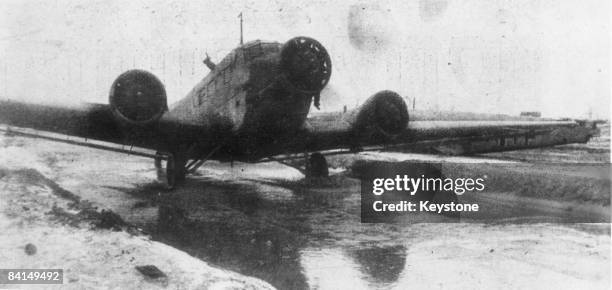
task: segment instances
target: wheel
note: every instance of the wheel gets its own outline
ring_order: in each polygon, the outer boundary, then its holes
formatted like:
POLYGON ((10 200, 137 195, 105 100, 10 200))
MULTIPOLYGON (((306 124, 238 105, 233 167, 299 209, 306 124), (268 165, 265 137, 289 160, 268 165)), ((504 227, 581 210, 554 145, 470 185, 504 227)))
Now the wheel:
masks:
POLYGON ((160 152, 156 152, 156 156, 154 159, 154 163, 156 170, 157 179, 160 180, 161 180, 164 174, 165 174, 164 169, 162 164, 163 158, 162 154, 160 152))
POLYGON ((317 152, 310 155, 308 172, 309 177, 328 177, 329 175, 329 171, 327 162, 325 158, 322 154, 317 152))
POLYGON ((165 185, 167 189, 172 189, 180 182, 185 181, 185 160, 177 158, 177 154, 166 154, 166 161, 165 168, 163 168, 162 163, 163 158, 160 156, 155 158, 154 162, 157 170, 157 177, 159 181, 165 185))
POLYGON ((180 183, 184 181, 185 181, 186 175, 186 166, 187 160, 185 159, 185 155, 180 153, 176 153, 172 155, 174 156, 174 166, 175 182, 179 182, 180 183))
POLYGON ((165 175, 163 181, 168 189, 173 189, 175 186, 177 181, 176 174, 176 169, 175 171, 176 164, 175 159, 173 154, 169 154, 166 162, 165 175))

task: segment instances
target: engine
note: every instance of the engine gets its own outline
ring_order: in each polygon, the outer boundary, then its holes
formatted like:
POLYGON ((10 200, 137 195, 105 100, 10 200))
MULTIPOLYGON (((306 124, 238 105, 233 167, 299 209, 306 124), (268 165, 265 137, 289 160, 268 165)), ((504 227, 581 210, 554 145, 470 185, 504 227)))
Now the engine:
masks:
POLYGON ((323 45, 313 38, 305 37, 302 36, 293 38, 286 42, 281 49, 280 55, 279 68, 282 74, 282 80, 285 87, 294 92, 304 95, 314 96, 315 107, 319 108, 319 96, 320 92, 327 84, 331 76, 332 66, 330 57, 323 45))
POLYGON ((157 122, 168 109, 166 93, 164 86, 160 80, 150 72, 139 70, 129 70, 118 76, 111 86, 109 97, 109 103, 113 114, 118 121, 123 125, 140 126, 148 125, 157 122))
POLYGON ((353 124, 353 129, 356 135, 365 135, 377 134, 381 137, 391 138, 400 134, 406 129, 409 120, 407 107, 405 102, 396 92, 385 90, 377 93, 372 96, 352 114, 350 122, 353 124))

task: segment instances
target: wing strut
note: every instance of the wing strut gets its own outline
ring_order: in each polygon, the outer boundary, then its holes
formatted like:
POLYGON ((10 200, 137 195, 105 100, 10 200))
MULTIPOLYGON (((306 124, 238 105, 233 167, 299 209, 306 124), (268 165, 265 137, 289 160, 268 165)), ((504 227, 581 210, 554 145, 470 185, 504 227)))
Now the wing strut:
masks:
POLYGON ((137 149, 130 145, 130 149, 124 149, 124 145, 117 145, 102 141, 92 140, 88 140, 87 138, 77 137, 61 134, 46 132, 40 132, 36 130, 26 128, 8 127, 3 128, 0 127, 0 132, 5 132, 8 136, 12 135, 42 139, 63 143, 91 148, 132 155, 156 159, 154 158, 160 157, 153 153, 150 153, 149 149, 139 148, 137 149))
POLYGON ((188 163, 186 167, 186 172, 191 174, 192 173, 193 173, 207 161, 208 161, 210 157, 218 151, 222 146, 221 144, 213 149, 205 155, 202 155, 202 157, 193 160, 188 163))

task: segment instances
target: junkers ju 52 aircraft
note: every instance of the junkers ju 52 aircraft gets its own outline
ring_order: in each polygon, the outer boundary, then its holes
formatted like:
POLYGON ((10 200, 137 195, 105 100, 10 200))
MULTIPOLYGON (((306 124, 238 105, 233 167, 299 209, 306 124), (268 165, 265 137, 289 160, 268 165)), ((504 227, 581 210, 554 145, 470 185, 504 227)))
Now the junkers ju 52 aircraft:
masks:
POLYGON ((255 41, 241 45, 233 50, 216 65, 209 60, 205 61, 212 71, 190 91, 188 95, 169 109, 164 86, 154 74, 141 70, 130 70, 118 76, 111 86, 108 104, 87 104, 77 107, 61 107, 10 101, 0 101, 0 120, 13 133, 109 150, 129 153, 153 158, 163 181, 171 188, 208 160, 253 162, 307 157, 306 170, 307 176, 324 176, 329 173, 324 155, 382 149, 404 151, 425 151, 437 153, 466 154, 547 146, 586 141, 597 132, 596 126, 587 122, 565 121, 426 121, 410 120, 406 103, 397 93, 385 90, 376 93, 359 107, 348 111, 308 117, 311 106, 319 107, 320 93, 330 80, 332 65, 328 52, 318 41, 307 37, 296 37, 284 43, 255 41), (139 152, 132 147, 149 149, 156 153, 139 152), (57 137, 57 133, 74 138, 57 137), (39 131, 52 132, 45 135, 39 131), (110 143, 123 145, 113 147, 110 143))

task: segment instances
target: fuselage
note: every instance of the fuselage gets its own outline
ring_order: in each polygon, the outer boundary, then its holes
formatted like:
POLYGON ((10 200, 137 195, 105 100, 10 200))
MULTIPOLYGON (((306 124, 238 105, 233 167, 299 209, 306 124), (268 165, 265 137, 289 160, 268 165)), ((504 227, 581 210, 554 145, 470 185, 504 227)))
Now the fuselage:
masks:
POLYGON ((212 146, 223 146, 216 158, 247 159, 253 159, 279 149, 274 146, 282 146, 283 141, 295 137, 302 127, 308 114, 313 98, 312 94, 300 93, 289 86, 280 65, 283 44, 276 42, 253 41, 237 47, 218 63, 211 72, 198 83, 185 97, 172 107, 168 113, 170 117, 180 119, 184 123, 200 127, 204 133, 197 140, 200 152, 212 150, 212 146))

